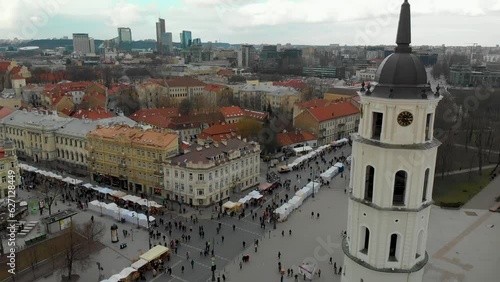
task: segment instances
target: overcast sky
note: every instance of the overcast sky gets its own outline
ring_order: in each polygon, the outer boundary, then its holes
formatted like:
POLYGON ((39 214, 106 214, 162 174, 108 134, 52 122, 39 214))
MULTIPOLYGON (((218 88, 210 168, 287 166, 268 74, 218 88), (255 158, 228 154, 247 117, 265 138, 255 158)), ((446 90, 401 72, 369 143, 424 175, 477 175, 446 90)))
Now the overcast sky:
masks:
MULTIPOLYGON (((71 38, 72 33, 86 33, 97 39, 109 39, 117 36, 117 27, 131 27, 133 40, 148 39, 155 39, 155 23, 159 15, 166 20, 166 30, 172 32, 174 41, 179 42, 179 33, 183 30, 191 30, 194 38, 200 37, 203 42, 216 41, 234 43, 272 44, 283 43, 317 45, 339 44, 360 45, 394 44, 401 0, 196 0, 0 0, 0 38, 4 39, 17 37, 21 39, 62 37, 67 36, 71 38)), ((500 0, 410 0, 412 12, 412 45, 469 45, 476 43, 485 46, 494 46, 500 43, 500 0)))

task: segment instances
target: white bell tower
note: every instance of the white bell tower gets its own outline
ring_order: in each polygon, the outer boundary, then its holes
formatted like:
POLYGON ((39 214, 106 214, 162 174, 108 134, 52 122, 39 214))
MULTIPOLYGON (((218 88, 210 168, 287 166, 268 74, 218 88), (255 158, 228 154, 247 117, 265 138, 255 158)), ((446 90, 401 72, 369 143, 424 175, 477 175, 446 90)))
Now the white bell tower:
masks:
POLYGON ((403 2, 401 9, 395 52, 384 60, 377 71, 374 85, 363 86, 359 92, 362 108, 359 132, 352 136, 353 141, 352 162, 348 217, 347 236, 341 245, 345 254, 342 277, 342 282, 422 282, 424 267, 429 259, 425 250, 429 215, 432 202, 432 192, 437 150, 440 143, 433 136, 433 126, 436 108, 441 98, 438 87, 433 93, 428 83, 425 69, 419 58, 412 54, 410 45, 411 39, 410 6, 407 0, 403 2))

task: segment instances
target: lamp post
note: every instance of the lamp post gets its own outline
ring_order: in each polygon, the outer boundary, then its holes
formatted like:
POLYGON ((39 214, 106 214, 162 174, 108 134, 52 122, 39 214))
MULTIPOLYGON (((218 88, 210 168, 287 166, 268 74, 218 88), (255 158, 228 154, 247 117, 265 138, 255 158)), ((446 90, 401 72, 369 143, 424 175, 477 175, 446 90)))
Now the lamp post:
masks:
POLYGON ((312 175, 311 177, 313 185, 312 186, 312 198, 315 198, 314 183, 314 179, 315 181, 314 176, 314 168, 310 169, 312 170, 312 175))

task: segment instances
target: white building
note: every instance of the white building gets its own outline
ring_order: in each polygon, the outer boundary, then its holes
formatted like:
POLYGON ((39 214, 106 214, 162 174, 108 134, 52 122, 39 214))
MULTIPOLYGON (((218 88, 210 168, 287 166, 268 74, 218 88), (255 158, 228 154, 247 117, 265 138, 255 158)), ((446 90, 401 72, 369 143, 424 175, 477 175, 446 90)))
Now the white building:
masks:
POLYGON ((441 98, 438 91, 434 94, 427 82, 426 70, 420 60, 411 53, 410 6, 406 0, 402 6, 395 53, 386 58, 377 71, 376 80, 378 84, 370 89, 360 91, 363 116, 360 123, 359 133, 352 136, 353 145, 348 217, 347 236, 342 245, 345 254, 342 277, 342 282, 422 282, 424 268, 428 261, 428 255, 425 250, 429 217, 437 151, 440 142, 433 138, 433 126, 436 108, 441 98))
POLYGON ((260 170, 260 146, 256 143, 238 139, 230 139, 219 143, 215 143, 211 145, 195 145, 191 150, 182 155, 166 160, 164 167, 164 174, 166 194, 166 198, 197 206, 206 206, 223 200, 229 197, 230 193, 235 191, 239 192, 258 185, 259 183, 258 179, 260 170))
POLYGON ((356 73, 356 77, 358 81, 374 81, 376 72, 377 69, 373 68, 368 68, 364 70, 357 70, 356 73))

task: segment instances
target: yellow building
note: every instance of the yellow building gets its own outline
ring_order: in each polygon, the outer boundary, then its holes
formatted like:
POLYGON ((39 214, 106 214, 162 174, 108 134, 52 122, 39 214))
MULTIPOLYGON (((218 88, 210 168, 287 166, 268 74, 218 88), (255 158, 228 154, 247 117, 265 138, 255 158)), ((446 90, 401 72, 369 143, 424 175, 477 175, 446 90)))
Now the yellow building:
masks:
MULTIPOLYGON (((14 143, 9 141, 4 141, 3 144, 0 144, 0 175, 1 179, 0 188, 0 198, 4 198, 8 197, 9 186, 11 191, 17 191, 11 187, 17 187, 21 183, 20 178, 17 157, 15 151, 14 143)), ((11 196, 15 196, 12 193, 11 196)))
POLYGON ((98 182, 103 183, 136 193, 143 193, 160 197, 165 197, 162 193, 164 184, 162 164, 166 159, 177 155, 178 151, 178 135, 151 130, 146 130, 136 127, 131 127, 124 125, 116 125, 118 126, 105 127, 99 126, 94 130, 87 134, 87 148, 89 157, 88 162, 91 179, 98 182))

